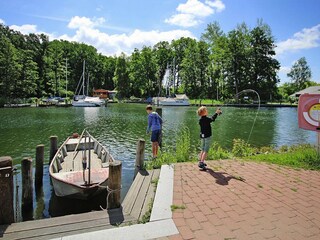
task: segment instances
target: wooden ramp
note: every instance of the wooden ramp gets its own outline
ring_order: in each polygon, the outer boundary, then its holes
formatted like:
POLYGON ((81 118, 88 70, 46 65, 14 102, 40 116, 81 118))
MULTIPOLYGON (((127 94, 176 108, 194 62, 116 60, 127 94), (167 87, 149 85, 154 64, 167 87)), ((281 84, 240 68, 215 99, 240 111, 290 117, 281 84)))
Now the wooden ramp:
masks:
POLYGON ((106 211, 95 211, 87 213, 68 215, 66 216, 37 220, 15 223, 8 225, 0 225, 0 239, 33 239, 37 240, 57 238, 76 234, 90 232, 138 223, 142 218, 145 213, 149 210, 151 202, 155 195, 156 184, 154 183, 159 177, 160 173, 160 169, 156 170, 148 171, 139 171, 130 188, 122 204, 122 208, 114 209, 106 211))
POLYGON ((160 169, 150 171, 142 170, 138 172, 133 183, 130 188, 122 204, 124 213, 129 215, 140 221, 144 215, 150 208, 154 198, 156 189, 156 182, 158 181, 160 173, 160 169))

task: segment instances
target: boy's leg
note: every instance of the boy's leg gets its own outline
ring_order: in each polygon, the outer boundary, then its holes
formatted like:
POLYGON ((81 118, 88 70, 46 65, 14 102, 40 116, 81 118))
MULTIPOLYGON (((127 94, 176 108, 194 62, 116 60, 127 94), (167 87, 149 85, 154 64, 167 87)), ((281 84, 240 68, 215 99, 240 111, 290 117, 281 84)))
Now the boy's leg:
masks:
POLYGON ((158 149, 159 147, 158 142, 152 142, 152 151, 154 159, 156 156, 157 158, 158 153, 158 149))
POLYGON ((201 157, 200 161, 203 162, 205 161, 208 154, 206 153, 208 152, 203 151, 201 157))

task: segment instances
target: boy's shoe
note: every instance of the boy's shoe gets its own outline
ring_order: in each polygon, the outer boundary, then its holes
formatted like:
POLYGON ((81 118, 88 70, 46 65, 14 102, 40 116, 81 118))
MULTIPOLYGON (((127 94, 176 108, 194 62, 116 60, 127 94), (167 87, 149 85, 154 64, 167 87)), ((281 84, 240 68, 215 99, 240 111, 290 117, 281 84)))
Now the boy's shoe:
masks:
POLYGON ((206 164, 205 163, 200 161, 198 165, 198 167, 203 169, 204 167, 205 169, 206 164))

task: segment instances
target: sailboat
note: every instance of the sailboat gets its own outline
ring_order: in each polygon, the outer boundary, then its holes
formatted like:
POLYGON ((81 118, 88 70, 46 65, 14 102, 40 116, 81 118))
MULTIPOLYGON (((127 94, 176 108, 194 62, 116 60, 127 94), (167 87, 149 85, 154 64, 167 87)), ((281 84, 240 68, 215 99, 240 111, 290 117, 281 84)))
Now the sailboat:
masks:
POLYGON ((185 94, 176 94, 173 96, 171 96, 170 91, 170 87, 175 85, 170 79, 170 70, 171 69, 167 68, 162 82, 166 89, 166 96, 168 97, 159 97, 155 99, 158 104, 164 106, 190 106, 189 99, 185 94))
MULTIPOLYGON (((83 63, 83 72, 82 74, 76 90, 76 94, 73 99, 72 104, 75 107, 97 107, 104 106, 105 104, 105 100, 98 97, 89 97, 88 95, 88 83, 87 85, 87 94, 85 94, 85 60, 83 63), (82 95, 81 93, 82 91, 82 95)), ((88 82, 89 84, 89 76, 88 78, 88 82)))

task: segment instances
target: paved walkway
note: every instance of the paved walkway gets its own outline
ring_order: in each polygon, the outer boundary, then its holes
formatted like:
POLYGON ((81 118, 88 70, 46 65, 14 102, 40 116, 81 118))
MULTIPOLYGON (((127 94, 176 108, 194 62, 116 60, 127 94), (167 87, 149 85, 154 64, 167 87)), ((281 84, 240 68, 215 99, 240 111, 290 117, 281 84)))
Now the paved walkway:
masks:
POLYGON ((211 239, 228 240, 235 239, 239 240, 280 239, 301 240, 305 239, 320 240, 320 172, 315 171, 299 170, 274 165, 228 160, 223 161, 208 161, 208 171, 200 171, 195 163, 175 164, 174 179, 173 205, 178 208, 185 207, 185 209, 178 209, 173 212, 173 219, 180 233, 166 238, 167 239, 211 239))

